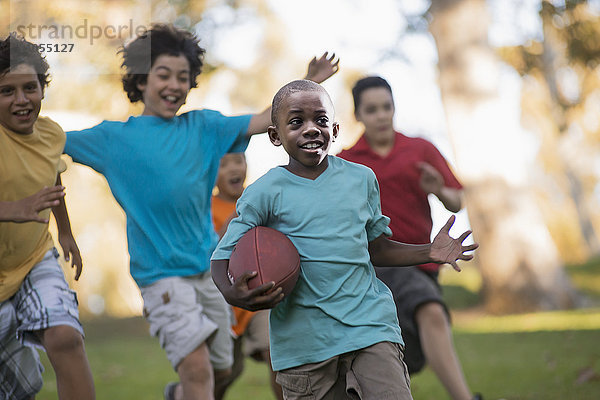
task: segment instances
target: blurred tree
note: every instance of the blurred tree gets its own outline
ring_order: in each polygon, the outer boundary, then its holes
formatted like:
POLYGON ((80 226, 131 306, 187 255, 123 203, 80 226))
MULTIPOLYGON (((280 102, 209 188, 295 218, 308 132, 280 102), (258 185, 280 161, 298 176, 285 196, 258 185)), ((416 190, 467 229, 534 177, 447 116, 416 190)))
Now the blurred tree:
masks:
POLYGON ((485 0, 433 0, 429 11, 430 19, 429 29, 435 40, 438 51, 439 82, 450 136, 456 153, 457 167, 466 187, 465 194, 470 221, 480 246, 476 253, 482 276, 484 297, 487 309, 492 312, 506 312, 573 307, 578 300, 563 269, 555 246, 547 229, 526 178, 527 163, 519 149, 520 143, 511 139, 511 130, 500 101, 499 88, 499 62, 488 40, 489 17, 485 0))
MULTIPOLYGON (((571 229, 563 222, 557 232, 567 232, 568 237, 581 240, 561 240, 566 246, 562 253, 573 255, 583 242, 584 246, 581 256, 586 257, 600 254, 600 242, 593 222, 600 223, 599 203, 593 193, 598 187, 600 172, 593 168, 600 152, 600 16, 592 10, 587 1, 577 0, 567 1, 558 6, 544 0, 540 7, 543 35, 542 40, 532 40, 525 45, 504 48, 499 50, 502 58, 515 68, 525 78, 522 100, 524 122, 530 130, 538 132, 541 142, 540 158, 544 165, 547 178, 546 190, 542 194, 551 199, 550 193, 560 187, 563 195, 554 201, 560 214, 569 216, 576 229, 571 229)), ((556 212, 551 217, 556 222, 556 212)))

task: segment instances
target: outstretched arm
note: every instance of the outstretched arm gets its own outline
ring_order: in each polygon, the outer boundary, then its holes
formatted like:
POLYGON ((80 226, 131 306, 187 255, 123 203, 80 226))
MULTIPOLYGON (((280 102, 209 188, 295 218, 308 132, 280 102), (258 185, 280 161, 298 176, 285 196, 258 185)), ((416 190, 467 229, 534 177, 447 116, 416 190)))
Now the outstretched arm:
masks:
POLYGON ((438 198, 449 211, 456 213, 462 208, 462 190, 446 186, 442 174, 434 167, 430 164, 425 162, 421 162, 417 165, 421 173, 420 182, 421 187, 427 194, 432 193, 438 198))
MULTIPOLYGON (((52 208, 53 213, 57 224, 59 238, 59 242, 63 250, 64 257, 66 261, 72 260, 72 267, 76 268, 75 280, 78 280, 82 271, 82 262, 81 255, 72 233, 69 219, 64 198, 60 197, 58 205, 52 208)), ((62 187, 61 182, 60 174, 58 174, 56 183, 62 187)))
POLYGON ((248 281, 256 275, 257 271, 247 272, 242 275, 232 284, 229 279, 227 272, 229 263, 229 260, 213 260, 211 263, 211 270, 213 281, 224 297, 229 304, 252 311, 272 308, 280 302, 284 296, 281 288, 277 288, 272 293, 267 293, 275 286, 274 282, 267 283, 251 290, 248 287, 248 281))
POLYGON ((0 202, 0 222, 14 222, 18 223, 31 222, 48 223, 48 219, 42 218, 38 213, 44 210, 59 205, 59 200, 65 195, 63 186, 58 185, 51 187, 45 187, 36 193, 30 196, 14 202, 0 202))
POLYGON ((447 222, 430 244, 416 245, 406 244, 390 240, 382 236, 369 243, 369 251, 373 264, 379 266, 409 266, 427 263, 451 264, 455 270, 461 271, 456 262, 458 260, 469 260, 473 258, 473 255, 463 253, 474 250, 479 246, 475 244, 463 246, 463 241, 470 235, 471 231, 466 231, 458 238, 453 238, 449 235, 449 231, 454 222, 455 217, 451 216, 447 222))
MULTIPOLYGON (((312 80, 317 83, 321 83, 337 72, 339 69, 339 57, 337 60, 334 53, 330 54, 326 52, 319 58, 314 57, 309 63, 307 73, 304 79, 312 80)), ((253 116, 250 121, 247 134, 252 135, 266 132, 268 127, 271 125, 271 108, 270 106, 262 112, 253 116)))

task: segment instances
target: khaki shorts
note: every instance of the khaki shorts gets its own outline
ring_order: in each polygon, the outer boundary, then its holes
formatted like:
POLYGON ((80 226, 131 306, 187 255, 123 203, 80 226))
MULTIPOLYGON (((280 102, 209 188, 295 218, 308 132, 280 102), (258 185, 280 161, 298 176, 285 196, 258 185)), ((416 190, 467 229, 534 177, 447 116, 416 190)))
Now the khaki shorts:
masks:
POLYGON ((381 342, 366 348, 336 356, 319 363, 303 365, 284 370, 278 372, 276 380, 282 387, 285 399, 290 400, 313 399, 323 400, 354 399, 369 400, 373 399, 382 400, 412 400, 410 389, 410 381, 406 366, 403 361, 403 355, 399 344, 388 342, 381 342))
POLYGON ((150 334, 158 337, 162 348, 166 351, 167 357, 175 370, 181 361, 206 341, 208 345, 211 363, 216 370, 222 370, 230 368, 233 363, 233 345, 230 331, 231 321, 230 308, 212 281, 210 272, 199 276, 187 277, 171 277, 160 280, 150 285, 140 288, 144 303, 144 314, 150 325, 150 334))

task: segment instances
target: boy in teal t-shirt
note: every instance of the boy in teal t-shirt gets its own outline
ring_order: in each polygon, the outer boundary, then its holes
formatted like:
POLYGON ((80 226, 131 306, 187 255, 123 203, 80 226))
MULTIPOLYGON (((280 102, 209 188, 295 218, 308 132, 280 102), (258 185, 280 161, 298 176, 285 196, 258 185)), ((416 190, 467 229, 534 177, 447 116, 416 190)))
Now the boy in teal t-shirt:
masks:
POLYGON ((288 165, 274 168, 246 189, 237 204, 238 217, 233 219, 212 257, 212 272, 215 283, 230 304, 252 310, 271 307, 270 330, 272 364, 286 399, 314 398, 319 399, 354 397, 365 399, 388 398, 411 399, 409 381, 401 350, 402 339, 391 292, 375 275, 372 264, 395 266, 425 262, 450 263, 457 269, 456 260, 473 258, 463 253, 475 249, 477 245, 461 246, 469 231, 454 239, 447 234, 454 220, 450 219, 430 245, 409 245, 389 240, 389 219, 381 214, 378 185, 374 174, 369 168, 328 155, 328 151, 338 132, 331 100, 323 88, 314 82, 302 80, 292 82, 280 89, 273 101, 271 126, 268 132, 273 145, 284 147, 290 158, 288 165), (254 226, 268 226, 286 234, 298 249, 301 261, 301 272, 294 291, 284 299, 280 288, 273 289, 273 282, 248 291, 247 281, 257 273, 249 271, 233 284, 227 278, 228 260, 235 245, 242 235, 254 226))
MULTIPOLYGON (((157 336, 182 384, 169 384, 165 389, 165 398, 213 398, 213 379, 221 380, 229 373, 232 362, 232 350, 228 307, 213 283, 208 272, 210 255, 218 239, 211 222, 210 201, 220 159, 225 153, 244 151, 250 136, 268 130, 270 109, 255 115, 227 117, 216 111, 200 109, 177 115, 201 71, 204 51, 193 34, 169 25, 155 25, 122 49, 124 69, 123 87, 131 102, 143 101, 144 110, 141 116, 131 117, 125 122, 106 121, 92 128, 68 133, 65 151, 74 161, 91 167, 105 176, 113 194, 126 213, 130 272, 140 288, 144 303, 144 314, 149 321, 151 334, 157 336)), ((321 82, 337 71, 336 57, 326 55, 309 63, 308 78, 321 82)))

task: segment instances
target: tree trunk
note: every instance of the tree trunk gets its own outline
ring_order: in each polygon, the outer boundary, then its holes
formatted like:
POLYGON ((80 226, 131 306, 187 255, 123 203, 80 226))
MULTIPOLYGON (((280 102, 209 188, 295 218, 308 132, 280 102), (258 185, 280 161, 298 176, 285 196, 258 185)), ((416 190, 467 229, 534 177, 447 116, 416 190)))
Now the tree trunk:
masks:
POLYGON ((431 20, 429 29, 435 40, 438 51, 439 79, 449 134, 455 150, 458 173, 465 185, 466 204, 475 238, 480 245, 476 255, 482 274, 484 299, 488 311, 498 313, 567 308, 575 305, 577 297, 563 269, 554 244, 543 221, 526 178, 528 159, 519 151, 520 141, 500 100, 499 85, 499 63, 487 40, 489 22, 485 0, 433 0, 430 10, 431 20))
MULTIPOLYGON (((568 65, 564 52, 565 44, 554 27, 552 20, 554 15, 550 10, 551 6, 547 1, 543 1, 541 14, 543 33, 544 37, 542 58, 543 64, 543 75, 550 94, 550 100, 552 107, 552 113, 559 136, 564 137, 569 135, 569 127, 572 122, 568 119, 570 104, 563 100, 559 92, 557 77, 559 69, 568 65)), ((587 205, 582 182, 576 171, 571 165, 571 161, 562 148, 557 148, 557 158, 561 164, 561 168, 566 178, 571 197, 574 202, 580 229, 589 255, 600 255, 600 243, 592 222, 592 217, 587 205)))

